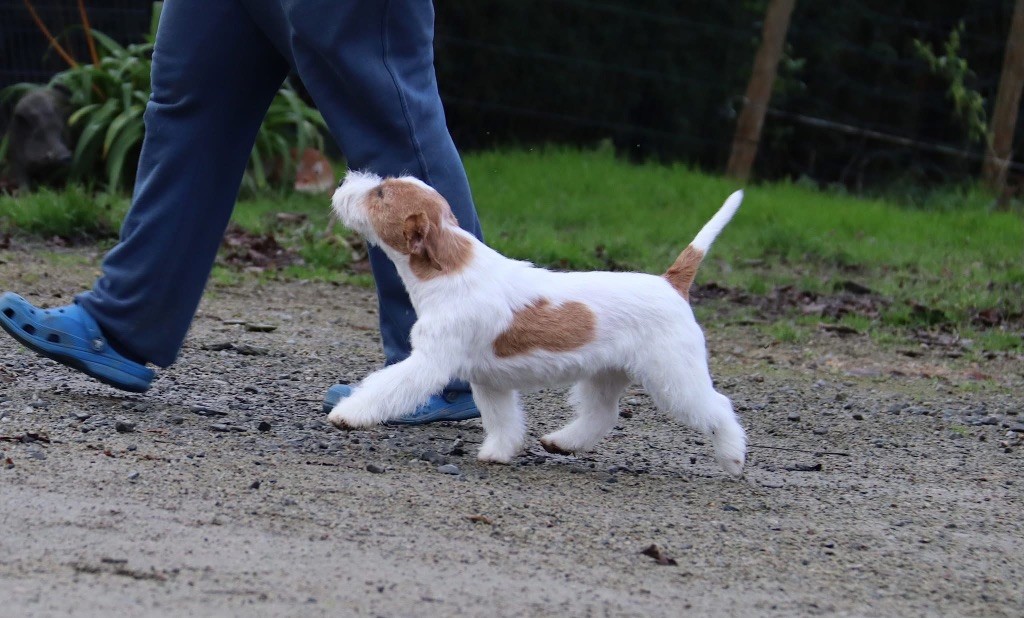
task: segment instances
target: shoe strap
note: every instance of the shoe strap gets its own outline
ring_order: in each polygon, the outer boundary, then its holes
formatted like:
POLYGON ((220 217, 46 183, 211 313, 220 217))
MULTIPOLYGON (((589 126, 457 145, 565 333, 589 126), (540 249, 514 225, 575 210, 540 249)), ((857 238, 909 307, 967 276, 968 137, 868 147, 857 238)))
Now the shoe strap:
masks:
POLYGON ((108 348, 108 343, 97 323, 91 315, 76 303, 72 306, 73 310, 77 313, 77 317, 84 330, 88 342, 93 351, 97 352, 101 352, 108 348))

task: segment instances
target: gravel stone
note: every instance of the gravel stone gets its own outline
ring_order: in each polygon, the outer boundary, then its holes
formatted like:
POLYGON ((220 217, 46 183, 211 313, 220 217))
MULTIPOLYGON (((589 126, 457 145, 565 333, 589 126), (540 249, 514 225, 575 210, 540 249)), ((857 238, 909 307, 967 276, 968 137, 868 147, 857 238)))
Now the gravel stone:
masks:
POLYGON ((460 475, 461 471, 459 467, 453 464, 445 464, 437 467, 437 472, 444 474, 451 475, 460 475))
MULTIPOLYGON (((0 332, 0 416, 0 491, 5 535, 3 574, 20 592, 5 600, 5 615, 86 615, 176 607, 183 613, 276 615, 312 596, 326 610, 357 604, 366 615, 510 615, 562 614, 666 617, 681 615, 795 616, 844 615, 913 616, 937 607, 950 616, 1024 616, 1024 555, 994 540, 1019 538, 1024 501, 1020 469, 1024 440, 1024 357, 1019 353, 947 359, 940 345, 921 347, 913 361, 868 337, 840 338, 813 330, 799 344, 767 343, 763 325, 738 322, 752 309, 774 320, 765 298, 698 298, 712 375, 740 412, 750 443, 745 479, 734 482, 719 469, 711 441, 659 413, 639 386, 630 386, 622 399, 635 413, 589 451, 570 458, 544 456, 536 438, 572 422, 564 388, 522 394, 530 435, 511 466, 456 459, 458 449, 474 454, 485 437, 479 421, 341 432, 326 424, 319 399, 333 382, 357 382, 383 364, 373 290, 272 276, 257 278, 242 274, 227 283, 212 281, 179 359, 142 395, 122 393, 22 350, 0 332), (240 316, 252 323, 283 324, 276 334, 250 334, 220 319, 240 316), (654 543, 679 562, 677 568, 659 568, 637 551, 654 543), (234 346, 274 341, 273 353, 243 357, 234 346), (885 379, 844 378, 848 368, 867 367, 885 379), (139 423, 136 434, 114 434, 118 418, 139 423), (215 353, 202 344, 234 336, 232 347, 215 353), (991 418, 997 424, 964 432, 950 429, 991 418), (192 407, 231 412, 215 419, 191 413, 192 407), (52 440, 30 444, 18 439, 31 433, 52 440), (105 564, 99 547, 125 563, 105 564), (397 563, 403 566, 400 580, 388 575, 397 563), (994 378, 970 380, 972 370, 994 378)), ((75 257, 57 266, 23 248, 15 235, 11 249, 0 249, 0 282, 31 298, 64 303, 95 275, 95 249, 59 248, 75 257)))

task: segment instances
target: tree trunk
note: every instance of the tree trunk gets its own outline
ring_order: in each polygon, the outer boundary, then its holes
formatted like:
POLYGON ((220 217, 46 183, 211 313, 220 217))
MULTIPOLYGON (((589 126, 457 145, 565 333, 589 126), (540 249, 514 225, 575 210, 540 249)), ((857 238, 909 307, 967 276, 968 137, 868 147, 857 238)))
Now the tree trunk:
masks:
POLYGON ((989 131, 985 162, 983 166, 983 177, 985 184, 997 195, 997 203, 1000 209, 1008 208, 1009 200, 1005 189, 1007 169, 1012 155, 1013 140, 1024 80, 1024 0, 1016 0, 1009 36, 1007 40, 1001 77, 989 131))
POLYGON ((751 76, 746 93, 744 107, 739 116, 726 172, 729 176, 745 181, 749 178, 751 169, 756 156, 765 116, 776 76, 778 63, 781 58, 792 11, 795 5, 795 0, 771 0, 766 11, 761 43, 755 57, 751 76))

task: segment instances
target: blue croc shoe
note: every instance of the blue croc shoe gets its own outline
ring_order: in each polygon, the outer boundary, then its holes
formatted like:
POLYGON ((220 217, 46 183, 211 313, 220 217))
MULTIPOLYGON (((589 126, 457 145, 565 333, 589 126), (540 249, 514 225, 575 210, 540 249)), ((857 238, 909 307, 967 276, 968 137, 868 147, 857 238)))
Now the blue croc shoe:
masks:
POLYGON ((145 366, 124 357, 112 349, 94 319, 78 305, 45 310, 34 307, 20 296, 9 292, 0 296, 0 326, 19 342, 30 349, 44 356, 78 370, 102 382, 119 389, 132 392, 142 392, 148 390, 155 373, 145 366))
MULTIPOLYGON (((480 413, 470 393, 452 391, 431 396, 427 403, 423 404, 411 413, 405 416, 387 421, 387 425, 418 425, 441 421, 460 421, 480 417, 480 413)), ((328 414, 340 400, 351 395, 353 388, 343 384, 338 384, 329 388, 323 403, 323 411, 328 414)))

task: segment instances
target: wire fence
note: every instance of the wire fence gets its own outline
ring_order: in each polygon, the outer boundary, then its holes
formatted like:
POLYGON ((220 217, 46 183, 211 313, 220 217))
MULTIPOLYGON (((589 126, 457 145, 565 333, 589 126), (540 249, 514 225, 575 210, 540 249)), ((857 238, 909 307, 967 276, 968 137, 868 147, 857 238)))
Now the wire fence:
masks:
MULTIPOLYGON (((462 149, 555 142, 588 145, 607 138, 632 157, 688 161, 714 170, 723 168, 761 27, 764 2, 714 3, 682 0, 449 0, 437 4, 436 65, 452 131, 462 149)), ((974 71, 967 85, 994 100, 1013 1, 981 0, 972 3, 928 2, 921 0, 852 0, 842 3, 800 0, 794 14, 756 168, 762 177, 804 177, 856 186, 872 175, 934 182, 969 177, 976 172, 983 145, 968 140, 947 94, 949 88, 912 49, 915 38, 930 43, 938 50, 958 23, 964 23, 961 53, 974 71)), ((65 65, 48 47, 21 0, 0 0, 0 87, 20 81, 43 82, 65 65)), ((150 3, 136 0, 86 0, 92 26, 125 43, 141 40, 149 25, 150 3)), ((33 2, 40 16, 80 60, 86 57, 76 2, 33 2)), ((1015 157, 1010 169, 1024 171, 1020 159, 1015 157)))
MULTIPOLYGON (((533 10, 542 10, 541 4, 567 6, 574 10, 565 21, 566 36, 589 39, 614 38, 623 28, 641 32, 641 41, 657 40, 663 47, 649 55, 649 60, 626 62, 596 55, 578 55, 534 32, 519 32, 512 42, 500 32, 465 29, 457 24, 464 5, 440 11, 437 42, 442 89, 458 141, 476 147, 554 136, 583 142, 611 136, 624 151, 636 150, 639 157, 667 155, 721 170, 727 157, 761 23, 763 2, 735 20, 684 2, 617 3, 588 0, 554 0, 548 3, 524 2, 533 10), (630 114, 624 104, 619 115, 596 114, 565 91, 589 90, 615 97, 603 84, 627 78, 631 87, 641 91, 695 89, 715 100, 656 114, 630 114), (466 63, 470 54, 472 66, 517 76, 507 87, 474 92, 477 83, 455 68, 445 75, 445 66, 466 63), (665 56, 680 58, 706 57, 701 63, 665 66, 665 56), (560 84, 554 97, 533 91, 534 83, 560 84), (720 48, 732 46, 737 53, 716 53, 720 48)), ((965 85, 994 100, 1013 2, 993 0, 968 4, 857 0, 841 3, 801 0, 794 14, 757 165, 763 177, 807 177, 823 183, 839 182, 861 189, 876 175, 881 181, 943 182, 973 177, 984 154, 984 144, 970 141, 948 95, 950 87, 913 48, 915 39, 932 45, 937 54, 959 22, 964 24, 960 52, 973 71, 965 85)), ((506 2, 482 0, 503 28, 510 28, 506 2)), ((1024 172, 1020 159, 1011 162, 1011 171, 1024 172)), ((701 97, 676 97, 683 102, 701 97)), ((730 2, 732 12, 742 11, 730 2)))

